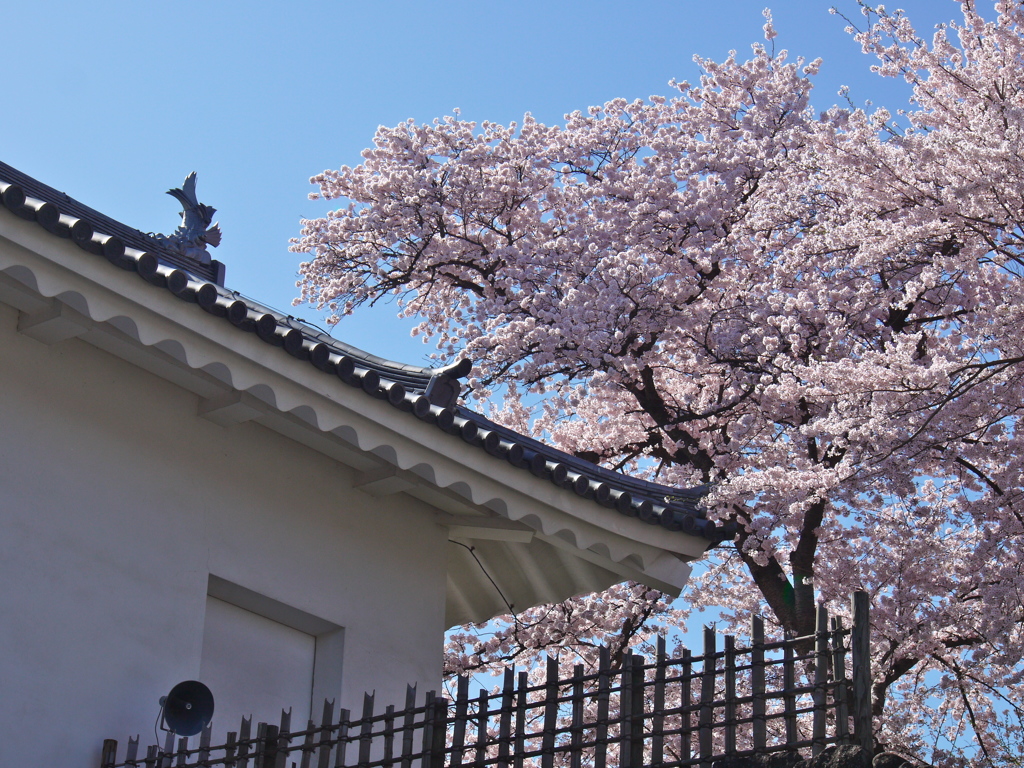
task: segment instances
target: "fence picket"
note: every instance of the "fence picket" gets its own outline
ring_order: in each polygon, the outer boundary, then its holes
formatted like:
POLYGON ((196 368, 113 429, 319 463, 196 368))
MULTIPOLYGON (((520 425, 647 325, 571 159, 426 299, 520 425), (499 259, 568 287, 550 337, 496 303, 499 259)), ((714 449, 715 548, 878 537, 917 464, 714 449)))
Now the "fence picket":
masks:
POLYGON ((400 768, 411 768, 414 749, 415 710, 416 686, 407 685, 406 696, 402 728, 402 746, 400 768))
POLYGON ((788 643, 783 647, 783 693, 785 730, 787 743, 796 743, 798 736, 796 715, 795 672, 794 649, 792 644, 788 643))
POLYGON ((385 710, 384 741, 384 750, 382 768, 392 768, 394 761, 395 718, 395 709, 394 705, 388 705, 385 710))
POLYGON ((644 730, 645 692, 646 682, 644 669, 646 664, 644 656, 632 656, 631 674, 632 680, 631 686, 632 700, 628 725, 630 733, 630 743, 632 753, 630 759, 631 764, 638 767, 643 765, 645 735, 644 730))
POLYGON ((237 732, 229 732, 227 734, 226 742, 223 748, 224 754, 224 764, 225 768, 233 768, 236 764, 235 754, 237 747, 237 732))
POLYGON ((827 694, 826 690, 829 658, 828 637, 828 613, 823 603, 817 606, 816 623, 814 669, 814 689, 813 693, 814 709, 812 718, 812 756, 816 757, 826 748, 827 694))
POLYGON ((453 720, 451 758, 450 756, 450 764, 453 768, 462 765, 462 761, 467 723, 467 715, 469 703, 469 677, 465 675, 459 675, 457 682, 455 708, 453 720))
POLYGON ((208 722, 201 732, 199 750, 197 756, 197 765, 202 766, 206 766, 210 756, 210 747, 212 736, 212 723, 208 722))
POLYGON ((844 631, 841 617, 833 617, 831 621, 833 665, 833 677, 835 681, 835 685, 833 694, 836 714, 836 734, 841 744, 849 744, 849 712, 847 703, 849 696, 849 684, 846 678, 845 659, 844 631))
POLYGON ((360 729, 359 737, 358 760, 357 765, 361 768, 367 768, 369 764, 372 744, 372 733, 375 699, 375 692, 373 693, 364 693, 364 697, 360 729))
POLYGON ((137 755, 141 736, 137 735, 134 737, 129 739, 127 747, 124 765, 133 768, 137 768, 137 755))
POLYGON ((633 693, 633 675, 632 666, 633 658, 632 653, 626 652, 620 670, 619 717, 619 768, 640 768, 633 762, 632 735, 633 726, 632 719, 634 698, 633 693))
POLYGON ((871 701, 870 634, 869 605, 869 595, 863 591, 858 591, 852 595, 852 610, 853 618, 850 643, 852 659, 854 732, 855 742, 870 754, 873 748, 871 701))
POLYGON ((526 721, 526 713, 529 705, 528 696, 528 672, 519 672, 518 679, 515 737, 513 753, 515 768, 523 768, 524 764, 526 721))
POLYGON ((693 725, 692 710, 692 682, 693 678, 691 653, 690 649, 683 649, 681 656, 682 675, 680 696, 682 705, 680 742, 679 751, 681 763, 688 764, 692 756, 693 725))
POLYGON ((509 768, 509 760, 511 743, 511 721, 514 693, 514 670, 506 668, 503 679, 501 713, 499 723, 498 750, 498 768, 509 768))
POLYGON ((701 693, 699 713, 699 749, 701 761, 701 768, 710 768, 713 755, 713 724, 716 681, 716 638, 715 631, 711 628, 705 626, 703 636, 704 642, 701 681, 701 693))
POLYGON ((489 720, 489 693, 482 688, 479 693, 477 716, 477 739, 475 751, 475 765, 482 765, 486 757, 486 751, 488 736, 487 728, 489 720))
POLYGON ((609 712, 610 706, 610 654, 607 646, 602 646, 599 651, 599 663, 597 701, 597 712, 595 732, 595 741, 594 768, 605 768, 607 756, 609 712))
POLYGON ((570 768, 582 768, 583 719, 584 713, 584 687, 583 680, 585 667, 581 664, 575 664, 573 673, 571 694, 570 759, 570 768))
POLYGON ((350 726, 350 710, 342 708, 339 712, 338 735, 337 744, 335 752, 335 768, 344 768, 346 760, 346 756, 348 741, 348 734, 350 726))
POLYGON ((555 734, 557 727, 558 705, 558 667, 557 660, 548 655, 544 696, 544 705, 541 764, 541 768, 554 768, 554 759, 555 734))
POLYGON ((104 739, 101 755, 101 768, 112 768, 116 764, 117 740, 111 739, 104 739))
POLYGON ((273 766, 276 768, 286 768, 286 761, 291 738, 290 734, 291 730, 291 707, 286 711, 282 709, 280 724, 277 738, 274 745, 275 749, 273 766))
POLYGON ((651 766, 660 766, 664 760, 664 730, 665 690, 667 671, 666 641, 664 635, 659 635, 657 640, 653 700, 651 751, 651 766))
POLYGON ((321 729, 317 753, 317 768, 329 768, 330 755, 331 751, 331 731, 333 723, 334 699, 329 700, 325 698, 322 714, 321 723, 321 729))
POLYGON ((725 727, 724 740, 724 752, 726 756, 734 756, 736 752, 736 727, 737 711, 736 700, 737 696, 736 681, 736 660, 735 637, 727 634, 724 639, 725 649, 724 676, 725 688, 724 699, 725 703, 724 710, 725 727))
POLYGON ((238 759, 236 762, 237 768, 247 768, 249 761, 249 753, 252 719, 252 714, 248 718, 244 717, 242 718, 238 735, 239 743, 238 759))
POLYGON ((751 658, 751 681, 752 745, 755 751, 764 750, 767 744, 765 681, 764 621, 761 616, 753 615, 751 634, 752 639, 751 658))

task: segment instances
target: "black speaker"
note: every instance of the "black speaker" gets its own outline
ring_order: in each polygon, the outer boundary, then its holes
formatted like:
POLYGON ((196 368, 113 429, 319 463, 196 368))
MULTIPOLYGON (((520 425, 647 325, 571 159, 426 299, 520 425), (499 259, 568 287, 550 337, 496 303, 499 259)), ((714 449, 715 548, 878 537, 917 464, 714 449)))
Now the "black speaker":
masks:
POLYGON ((161 697, 162 715, 163 721, 168 729, 181 736, 191 736, 200 732, 211 721, 214 710, 214 698, 208 687, 199 681, 184 681, 174 686, 166 697, 161 697))

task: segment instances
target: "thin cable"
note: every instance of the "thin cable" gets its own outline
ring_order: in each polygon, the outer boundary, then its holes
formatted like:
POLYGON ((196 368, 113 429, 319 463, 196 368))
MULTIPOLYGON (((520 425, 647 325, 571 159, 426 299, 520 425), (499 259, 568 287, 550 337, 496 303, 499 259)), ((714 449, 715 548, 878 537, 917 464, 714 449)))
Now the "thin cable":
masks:
POLYGON ((462 546, 468 550, 486 577, 494 587, 497 592, 515 620, 515 611, 513 606, 507 599, 501 590, 482 564, 480 560, 475 553, 475 547, 469 546, 459 541, 452 540, 452 543, 462 546))

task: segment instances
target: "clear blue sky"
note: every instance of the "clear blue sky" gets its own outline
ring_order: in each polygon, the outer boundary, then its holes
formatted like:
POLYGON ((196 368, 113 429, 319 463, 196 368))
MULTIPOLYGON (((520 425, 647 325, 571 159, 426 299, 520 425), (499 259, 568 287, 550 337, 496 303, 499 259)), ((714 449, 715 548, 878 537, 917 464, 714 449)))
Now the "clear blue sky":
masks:
MULTIPOLYGON (((465 119, 509 122, 529 111, 542 122, 558 122, 564 113, 619 97, 632 98, 668 93, 668 79, 696 79, 693 54, 720 59, 732 48, 745 55, 751 43, 761 40, 765 0, 520 1, 501 3, 465 0, 347 2, 336 0, 231 3, 189 0, 1 1, 0 10, 4 76, 0 80, 0 159, 114 217, 145 231, 171 232, 178 222, 176 201, 162 193, 197 170, 200 200, 217 208, 225 239, 214 255, 227 265, 227 285, 282 309, 290 306, 299 256, 286 250, 302 218, 323 214, 324 204, 307 201, 308 178, 326 168, 358 163, 377 126, 411 118, 425 122, 460 108, 465 119)), ((870 61, 843 31, 845 21, 829 14, 830 0, 777 0, 771 4, 780 36, 775 45, 808 59, 821 56, 825 63, 816 85, 815 106, 822 110, 836 102, 839 85, 850 85, 853 99, 903 107, 906 92, 869 74, 870 61)), ((406 362, 422 362, 430 348, 407 336, 412 323, 393 320, 394 306, 344 319, 334 335, 372 352, 406 362)), ((948 0, 909 0, 900 4, 923 31, 958 14, 958 5, 948 0)), ((855 0, 835 0, 847 15, 860 19, 855 0)), ((317 322, 314 310, 299 306, 293 313, 317 322)))

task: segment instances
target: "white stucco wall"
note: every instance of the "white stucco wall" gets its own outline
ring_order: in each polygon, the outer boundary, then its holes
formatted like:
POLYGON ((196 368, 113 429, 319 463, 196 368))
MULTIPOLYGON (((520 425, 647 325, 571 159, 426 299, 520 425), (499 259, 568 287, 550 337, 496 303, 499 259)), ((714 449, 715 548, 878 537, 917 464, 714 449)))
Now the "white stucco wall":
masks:
MULTIPOLYGON (((74 338, 49 347, 16 332, 18 312, 0 303, 0 692, 0 765, 59 765, 65 768, 95 768, 102 740, 143 733, 143 744, 150 743, 158 700, 175 682, 200 677, 204 614, 210 573, 345 628, 341 706, 359 711, 363 691, 376 689, 378 703, 402 704, 406 682, 419 681, 421 691, 439 683, 444 619, 446 530, 434 523, 428 506, 402 494, 374 499, 350 488, 351 471, 333 460, 251 422, 225 428, 198 417, 196 396, 74 338)), ((217 733, 238 728, 234 712, 229 722, 217 716, 217 733)))

